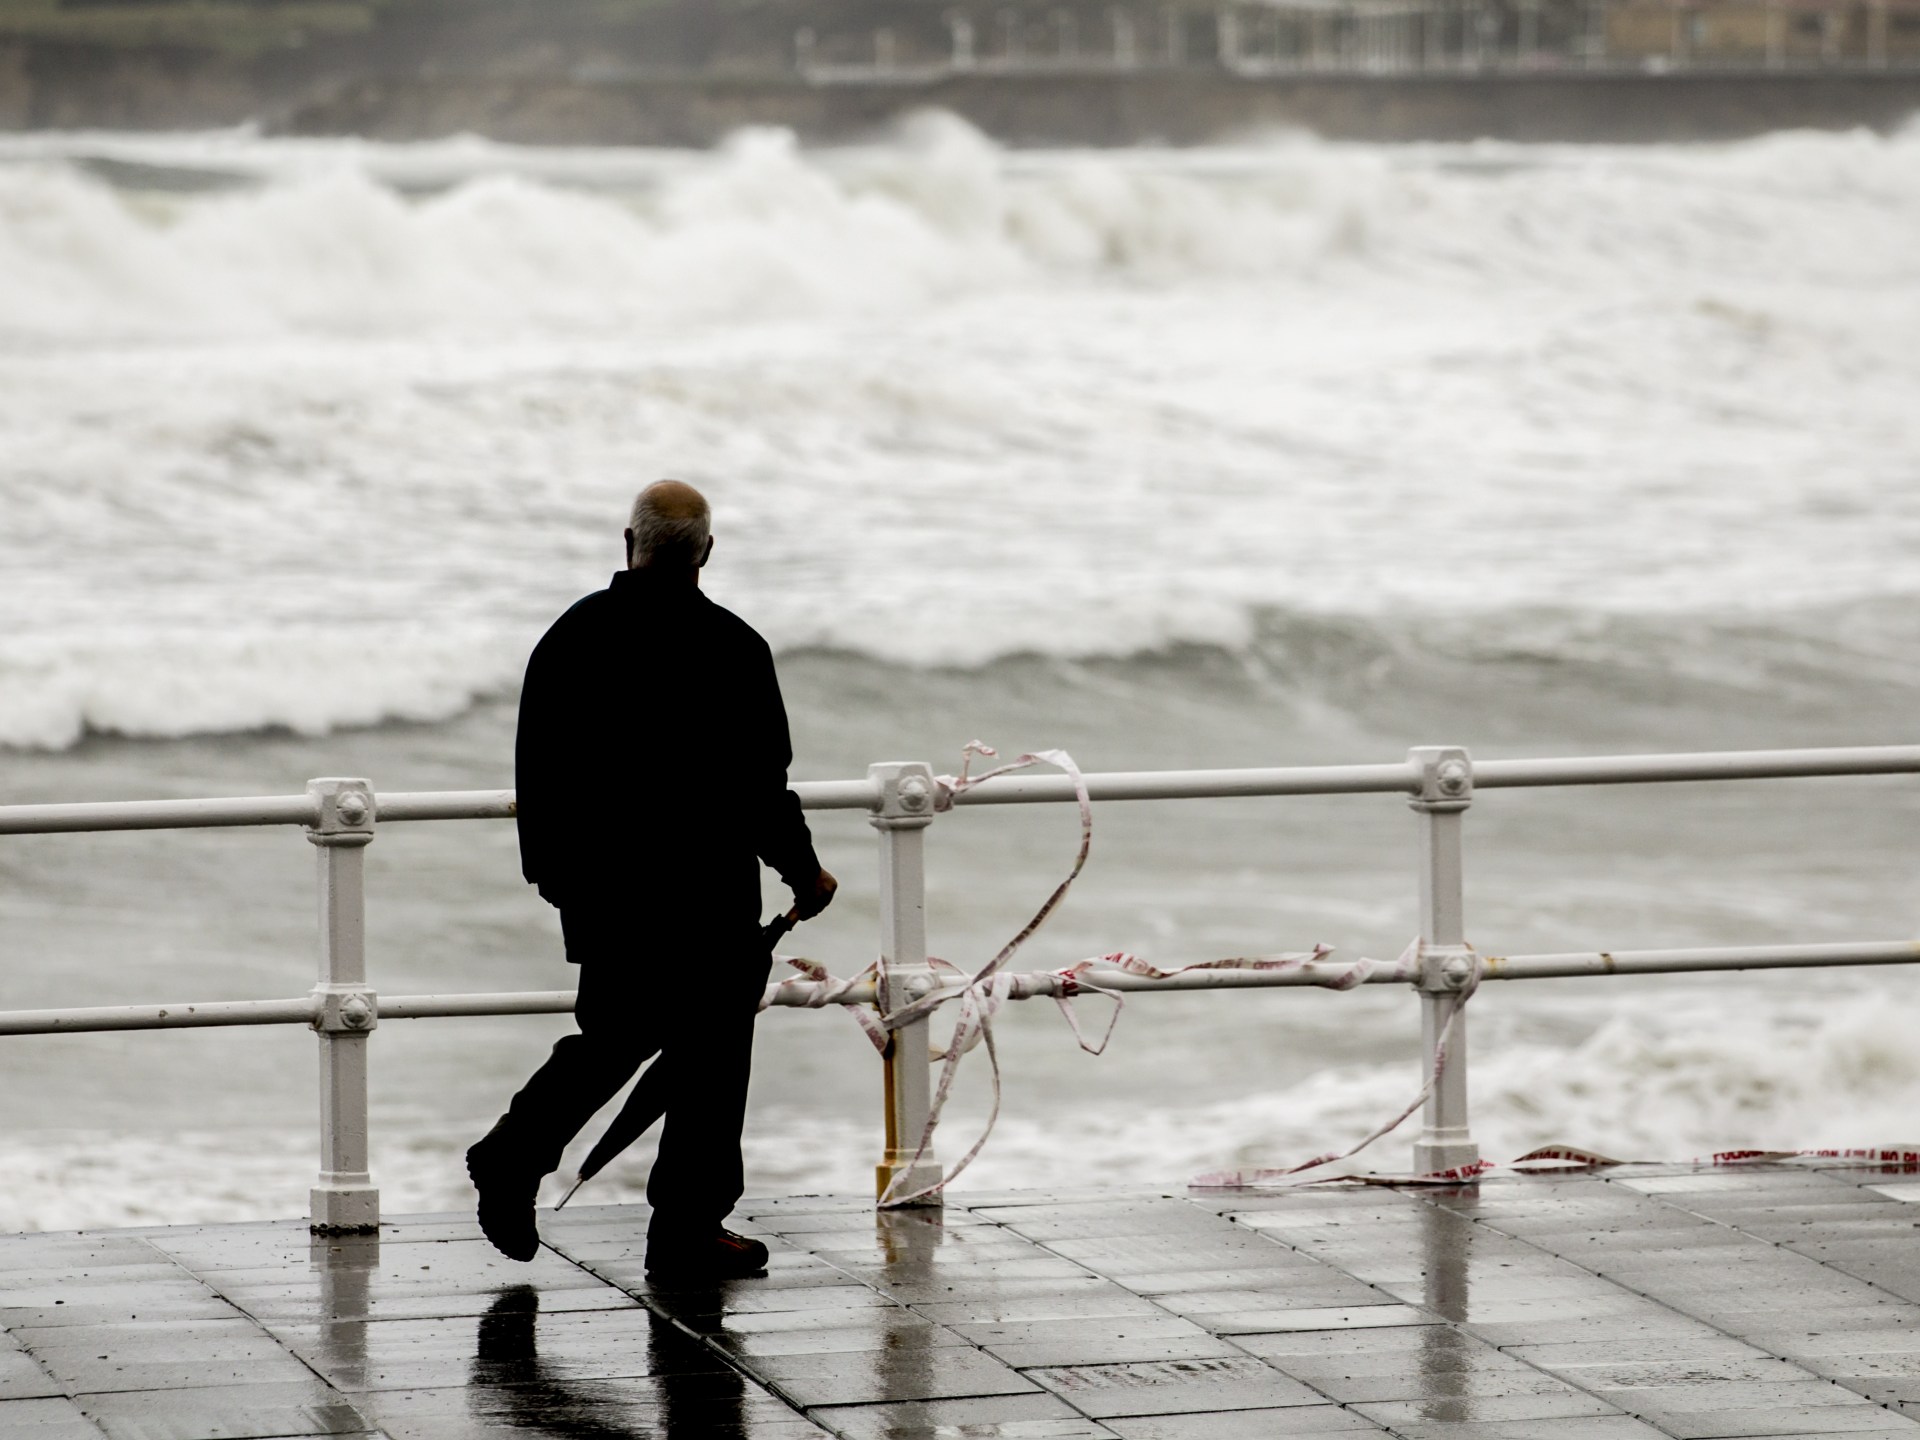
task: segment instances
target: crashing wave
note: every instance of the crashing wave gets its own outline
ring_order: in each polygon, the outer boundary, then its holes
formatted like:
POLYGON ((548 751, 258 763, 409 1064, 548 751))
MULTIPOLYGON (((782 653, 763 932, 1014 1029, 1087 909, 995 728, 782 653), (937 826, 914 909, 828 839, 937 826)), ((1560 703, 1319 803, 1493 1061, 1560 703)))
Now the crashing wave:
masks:
MULTIPOLYGON (((172 141, 172 153, 231 172, 247 186, 184 196, 111 189, 84 166, 108 141, 83 137, 0 149, 0 337, 377 332, 534 326, 597 330, 711 317, 900 312, 950 297, 1092 273, 1125 273, 1148 283, 1249 274, 1324 283, 1352 265, 1387 276, 1586 287, 1654 265, 1680 279, 1702 271, 1725 283, 1798 271, 1865 284, 1913 278, 1920 211, 1920 134, 1781 135, 1722 148, 1570 151, 1493 145, 1388 149, 1286 139, 1237 151, 1019 154, 1002 150, 952 116, 926 113, 905 124, 893 145, 808 153, 783 130, 743 131, 709 159, 658 152, 525 152, 475 141, 380 149, 364 142, 172 141), (408 187, 436 173, 446 185, 417 196, 408 187)), ((151 142, 132 151, 163 170, 170 151, 151 142)))

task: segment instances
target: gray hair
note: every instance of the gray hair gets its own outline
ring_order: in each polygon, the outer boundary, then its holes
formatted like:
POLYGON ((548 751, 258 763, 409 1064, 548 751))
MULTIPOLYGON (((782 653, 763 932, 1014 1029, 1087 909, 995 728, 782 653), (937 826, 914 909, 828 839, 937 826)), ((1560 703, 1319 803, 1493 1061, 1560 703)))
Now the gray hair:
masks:
POLYGON ((633 537, 633 564, 697 567, 703 559, 710 533, 711 514, 707 502, 689 487, 673 485, 677 498, 689 495, 696 504, 658 505, 657 486, 649 486, 636 497, 629 517, 633 537))

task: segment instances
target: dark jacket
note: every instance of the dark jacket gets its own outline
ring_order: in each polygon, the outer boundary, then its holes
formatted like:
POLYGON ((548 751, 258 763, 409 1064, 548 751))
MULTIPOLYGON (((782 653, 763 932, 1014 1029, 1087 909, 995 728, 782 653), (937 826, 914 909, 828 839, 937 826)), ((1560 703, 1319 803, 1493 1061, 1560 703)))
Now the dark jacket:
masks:
POLYGON ((516 746, 517 821, 524 877, 554 903, 635 906, 636 922, 755 924, 760 910, 758 861, 763 860, 790 884, 807 884, 819 870, 810 833, 785 775, 792 756, 789 729, 769 647, 750 626, 685 582, 666 581, 644 569, 618 572, 607 589, 583 597, 554 623, 532 653, 522 690, 516 746))

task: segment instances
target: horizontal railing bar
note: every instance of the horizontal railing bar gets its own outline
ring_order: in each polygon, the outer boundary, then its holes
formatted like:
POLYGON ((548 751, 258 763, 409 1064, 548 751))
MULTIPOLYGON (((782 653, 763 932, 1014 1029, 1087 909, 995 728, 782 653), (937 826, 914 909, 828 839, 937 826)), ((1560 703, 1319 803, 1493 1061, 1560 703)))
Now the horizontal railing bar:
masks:
MULTIPOLYGON (((1387 764, 1253 769, 1090 773, 1084 776, 1089 796, 1097 801, 1255 797, 1297 795, 1411 792, 1419 788, 1418 772, 1407 762, 1387 764)), ((995 779, 992 783, 955 796, 959 806, 1073 801, 1076 794, 1070 777, 1058 774, 1017 774, 995 779)))
MULTIPOLYGON (((311 1025, 317 1012, 311 995, 287 999, 190 1003, 0 1012, 0 1035, 85 1033, 89 1032, 285 1024, 311 1025)), ((377 1008, 379 1020, 570 1013, 575 1005, 573 991, 546 991, 381 996, 377 1008)))
MULTIPOLYGON (((94 802, 0 806, 0 834, 38 834, 183 828, 208 828, 312 823, 317 817, 312 799, 303 795, 147 801, 94 802)), ((515 814, 515 792, 509 789, 432 792, 384 792, 376 795, 376 812, 379 822, 494 819, 512 819, 515 814)), ((868 780, 851 781, 798 782, 793 787, 807 809, 872 809, 878 793, 868 780)))
MULTIPOLYGON (((1203 970, 1157 978, 1097 966, 1077 978, 1078 987, 1094 986, 1124 992, 1192 991, 1213 989, 1323 987, 1347 985, 1348 966, 1332 960, 1312 968, 1286 971, 1203 970)), ((1049 971, 1017 978, 1013 998, 1042 998, 1060 994, 1063 987, 1058 982, 1061 977, 1049 971)), ((1412 969, 1402 972, 1390 964, 1379 964, 1363 973, 1358 984, 1409 983, 1413 977, 1412 969)))
POLYGON ((1474 788, 1497 788, 1824 777, 1920 773, 1920 745, 1813 749, 1797 749, 1544 759, 1478 760, 1473 765, 1474 788))
POLYGON ((15 805, 0 807, 0 834, 35 834, 185 828, 213 828, 288 824, 309 825, 317 819, 314 801, 306 794, 283 796, 15 805))
POLYGON ((314 1001, 307 995, 295 999, 209 1002, 0 1012, 0 1035, 43 1034, 281 1024, 310 1024, 315 1014, 314 1001))
MULTIPOLYGON (((1098 967, 1071 980, 1056 972, 1033 972, 1010 974, 1007 999, 1019 1000, 1081 994, 1091 987, 1126 992, 1178 991, 1249 988, 1286 988, 1330 985, 1333 974, 1346 968, 1335 963, 1314 971, 1201 971, 1159 979, 1098 967)), ((771 1005, 814 1008, 819 982, 791 979, 769 987, 771 1005)), ((865 980, 831 997, 827 1004, 873 1004, 877 998, 877 985, 865 980)), ((1381 967, 1380 972, 1367 974, 1362 983, 1407 982, 1412 975, 1393 973, 1390 967, 1381 967)), ((960 995, 965 986, 951 982, 936 986, 926 994, 951 999, 960 995)))
MULTIPOLYGON (((1007 998, 1016 1000, 1081 995, 1094 988, 1131 993, 1175 992, 1253 988, 1347 988, 1353 984, 1410 983, 1415 971, 1381 963, 1363 972, 1357 981, 1351 978, 1349 967, 1338 962, 1327 962, 1311 967, 1284 971, 1228 970, 1203 970, 1157 978, 1098 966, 1071 978, 1056 972, 1030 972, 1011 975, 1007 998)), ((930 993, 950 998, 959 996, 964 986, 945 983, 930 993)), ((786 1003, 805 1004, 803 999, 786 1003)))
MULTIPOLYGON (((311 1024, 316 1012, 310 997, 293 999, 0 1012, 0 1035, 55 1034, 281 1024, 311 1024)), ((378 1002, 379 1020, 570 1013, 576 999, 573 991, 546 991, 384 996, 378 1002)), ((1307 975, 1246 971, 1200 972, 1158 980, 1117 971, 1096 970, 1084 977, 1084 982, 1122 991, 1179 990, 1295 986, 1322 983, 1307 975)), ((768 986, 770 1005, 813 1009, 820 983, 797 977, 768 986)), ((1066 986, 1059 976, 1046 972, 1015 976, 1010 998, 1027 999, 1060 994, 1066 986)), ((867 981, 848 987, 825 1003, 874 1004, 877 998, 875 983, 867 981)), ((1370 981, 1405 980, 1405 976, 1384 973, 1368 977, 1370 981)), ((943 986, 942 991, 957 995, 960 986, 943 986)))
MULTIPOLYGON (((1516 980, 1588 976, 1920 963, 1920 940, 1904 941, 1545 954, 1483 957, 1483 980, 1516 980)), ((311 1024, 316 1012, 312 997, 294 999, 214 1002, 0 1012, 0 1035, 41 1034, 279 1024, 311 1024)), ((1157 979, 1098 965, 1071 981, 1055 971, 1010 975, 1009 999, 1041 998, 1096 987, 1130 993, 1251 988, 1294 988, 1346 983, 1347 965, 1333 961, 1286 971, 1198 970, 1157 979)), ((576 996, 572 990, 382 996, 377 1003, 380 1020, 571 1013, 576 996)), ((797 977, 768 984, 769 1005, 808 1008, 817 1007, 820 982, 797 977)), ((1415 978, 1412 967, 1375 963, 1357 983, 1405 983, 1415 978)), ((876 1001, 876 984, 868 979, 837 991, 825 1003, 870 1005, 876 1001)), ((962 987, 949 982, 931 993, 957 996, 962 987)))
POLYGON ((1601 975, 1701 972, 1736 970, 1920 963, 1920 940, 1810 945, 1764 946, 1519 955, 1507 957, 1483 957, 1485 980, 1512 980, 1601 975))
POLYGON ((379 822, 394 822, 477 819, 512 819, 515 814, 515 792, 511 789, 429 792, 384 792, 376 795, 376 817, 379 822))
POLYGON ((793 782, 790 787, 800 799, 803 808, 809 810, 849 809, 858 810, 874 810, 879 804, 879 792, 873 780, 863 778, 858 780, 793 782))
MULTIPOLYGON (((1472 781, 1477 789, 1920 773, 1920 745, 1475 761, 1472 781)), ((1416 792, 1420 774, 1410 763, 1261 769, 1092 773, 1083 777, 1093 800, 1123 800, 1416 792)), ((1071 801, 1075 795, 1071 780, 1064 775, 1011 775, 955 797, 959 805, 1071 801)))
MULTIPOLYGON (((377 817, 380 822, 481 819, 509 819, 515 816, 515 792, 510 789, 436 792, 402 792, 382 793, 377 796, 377 817)), ((808 810, 849 809, 872 810, 877 803, 878 792, 870 780, 794 782, 790 787, 808 810)))
POLYGON ((380 997, 377 1014, 382 1021, 391 1019, 448 1018, 527 1014, 571 1014, 575 1003, 575 991, 457 993, 380 997))
MULTIPOLYGON (((1473 782, 1478 789, 1880 775, 1920 773, 1920 745, 1624 756, 1483 760, 1474 765, 1473 782)), ((1110 801, 1415 792, 1420 774, 1409 762, 1364 765, 1094 773, 1084 776, 1090 798, 1110 801)), ((313 824, 316 817, 312 798, 303 795, 0 806, 0 834, 39 834, 72 832, 313 824)), ((386 822, 513 818, 516 808, 512 789, 387 793, 376 796, 378 819, 386 822)), ((1056 774, 1014 774, 956 796, 959 806, 1070 802, 1076 793, 1068 777, 1056 774)), ((792 787, 806 810, 871 810, 878 793, 870 780, 796 782, 792 787)))

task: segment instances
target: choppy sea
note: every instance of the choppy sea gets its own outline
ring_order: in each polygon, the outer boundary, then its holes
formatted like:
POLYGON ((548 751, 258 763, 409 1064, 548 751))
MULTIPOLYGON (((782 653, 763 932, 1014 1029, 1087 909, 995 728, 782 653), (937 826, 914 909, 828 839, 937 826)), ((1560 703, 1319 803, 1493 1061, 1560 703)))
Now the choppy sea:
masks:
MULTIPOLYGON (((667 473, 701 484, 717 509, 709 589, 777 647, 804 778, 851 777, 879 758, 954 766, 965 741, 1068 748, 1087 769, 1390 760, 1415 743, 1464 743, 1483 756, 1911 741, 1920 704, 1920 134, 1792 134, 1720 146, 1341 145, 1289 135, 1202 150, 1008 151, 935 114, 868 147, 812 151, 760 130, 706 153, 100 133, 0 136, 0 802, 296 792, 311 775, 364 774, 386 790, 508 785, 517 675, 545 623, 619 564, 622 513, 637 486, 667 473)), ((1719 1149, 1910 1140, 1920 1096, 1920 977, 1885 970, 1490 986, 1473 1004, 1475 1121, 1490 1155, 1560 1139, 1639 1159, 1719 1149)), ((1470 935, 1487 952, 1901 937, 1916 927, 1920 787, 1901 779, 1483 795, 1468 819, 1470 935)), ((1050 1004, 1002 1020, 1006 1118, 963 1184, 1176 1183, 1197 1170, 1294 1160, 1364 1132, 1418 1088, 1414 998, 1378 990, 1136 997, 1103 1058, 1081 1055, 1050 1004)), ((299 1215, 315 1158, 312 1038, 278 1029, 15 1038, 0 1044, 0 1229, 299 1215)), ((295 831, 12 838, 0 844, 0 1009, 296 995, 312 983, 312 852, 295 831)), ((1099 806, 1092 867, 1020 964, 1046 968, 1119 947, 1169 962, 1312 944, 1390 959, 1413 931, 1415 823, 1396 798, 1099 806)), ((372 975, 388 993, 566 986, 554 915, 519 881, 510 825, 392 826, 369 852, 372 975)), ((566 1024, 564 1020, 389 1021, 375 1035, 375 1169, 392 1212, 465 1204, 459 1155, 566 1024)), ((879 1145, 877 1061, 844 1015, 777 1011, 762 1021, 747 1149, 753 1191, 863 1190, 879 1145)), ((1044 896, 1072 856, 1071 813, 989 807, 940 819, 931 835, 933 949, 958 963, 983 960, 1044 896)), ((816 824, 843 896, 794 946, 844 973, 873 957, 873 837, 855 815, 816 824)), ((984 1113, 983 1065, 972 1062, 946 1132, 957 1152, 984 1113)), ((614 807, 657 765, 727 765, 698 753, 640 757, 606 788, 614 807)), ((639 1194, 645 1154, 595 1184, 603 1199, 639 1194)))

